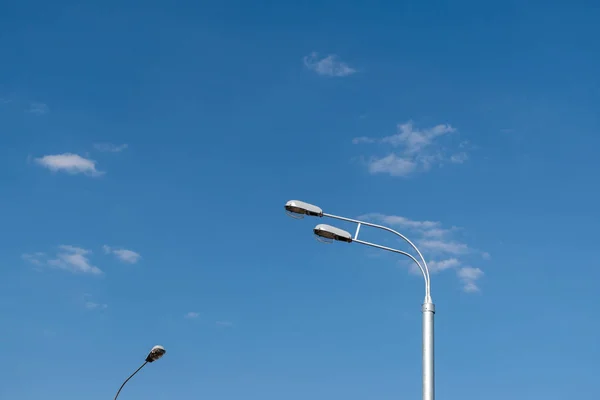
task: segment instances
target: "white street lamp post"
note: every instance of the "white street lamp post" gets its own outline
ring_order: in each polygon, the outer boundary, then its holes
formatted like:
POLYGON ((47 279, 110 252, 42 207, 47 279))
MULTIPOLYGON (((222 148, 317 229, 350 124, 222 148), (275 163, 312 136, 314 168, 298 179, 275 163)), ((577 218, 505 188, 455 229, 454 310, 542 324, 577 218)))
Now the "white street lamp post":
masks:
POLYGON ((416 246, 406 237, 400 233, 388 227, 348 218, 325 213, 318 206, 295 200, 286 202, 285 208, 288 214, 295 218, 302 218, 306 215, 310 216, 327 217, 357 224, 356 232, 353 236, 348 232, 332 226, 324 224, 317 225, 313 231, 318 238, 330 241, 354 242, 407 256, 416 263, 422 273, 425 283, 425 298, 421 308, 423 316, 422 331, 423 336, 422 355, 422 400, 435 400, 434 351, 434 321, 435 307, 431 297, 429 269, 423 256, 416 246), (419 257, 420 261, 412 255, 406 252, 392 248, 360 240, 358 236, 362 225, 384 230, 393 233, 401 238, 415 250, 419 257))
POLYGON ((165 348, 157 345, 153 347, 146 358, 144 363, 124 381, 115 395, 114 400, 116 400, 126 383, 144 367, 147 363, 151 363, 161 358, 166 352, 165 348))

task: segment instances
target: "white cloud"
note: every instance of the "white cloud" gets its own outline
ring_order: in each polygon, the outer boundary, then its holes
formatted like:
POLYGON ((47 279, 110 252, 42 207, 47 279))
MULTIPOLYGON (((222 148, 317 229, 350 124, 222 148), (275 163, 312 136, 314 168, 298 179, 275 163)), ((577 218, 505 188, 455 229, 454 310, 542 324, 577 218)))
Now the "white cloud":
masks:
POLYGON ((483 274, 482 270, 478 268, 468 267, 464 267, 459 270, 458 275, 461 279, 470 280, 476 280, 480 278, 483 274))
POLYGON ((403 227, 401 228, 422 229, 432 229, 436 228, 440 226, 440 222, 432 221, 420 221, 412 220, 408 218, 402 216, 390 215, 386 215, 379 213, 371 213, 360 216, 359 219, 373 220, 381 222, 389 225, 403 227))
POLYGON ((118 249, 113 251, 113 252, 121 261, 129 263, 137 263, 141 257, 141 255, 131 250, 125 249, 118 249))
POLYGON ((121 152, 128 148, 127 144, 116 145, 111 143, 98 143, 94 144, 94 146, 98 151, 105 152, 121 152))
POLYGON ((64 154, 51 155, 47 155, 40 158, 36 158, 35 162, 44 167, 54 172, 62 171, 71 174, 78 174, 80 173, 91 176, 98 176, 103 174, 105 172, 98 171, 96 167, 96 161, 82 157, 76 154, 68 153, 62 153, 64 154))
POLYGON ((398 125, 398 133, 394 135, 382 138, 380 142, 390 144, 395 147, 403 147, 405 153, 412 154, 417 153, 430 146, 437 137, 457 131, 452 126, 445 124, 440 124, 428 129, 418 130, 414 128, 412 121, 398 125))
MULTIPOLYGON (((57 254, 53 257, 48 257, 44 252, 26 253, 21 255, 22 259, 36 266, 47 266, 79 273, 98 275, 103 273, 100 269, 90 263, 89 256, 92 252, 83 248, 67 245, 61 245, 57 254)), ((141 255, 134 251, 121 248, 112 248, 104 244, 103 251, 107 254, 111 254, 121 261, 126 263, 135 264, 141 259, 141 255)))
POLYGON ((407 158, 400 157, 395 154, 389 154, 388 156, 381 158, 372 157, 368 164, 368 169, 371 174, 386 173, 395 177, 404 177, 413 173, 417 168, 417 163, 407 158))
POLYGON ((85 303, 85 307, 88 309, 93 310, 102 310, 107 308, 108 307, 107 304, 101 303, 97 303, 92 301, 88 301, 85 303))
POLYGON ((105 244, 103 247, 105 254, 112 254, 116 256, 120 261, 128 263, 133 264, 137 263, 141 258, 140 254, 134 251, 126 249, 120 248, 115 249, 105 244))
POLYGON ((430 268, 431 273, 435 273, 443 271, 447 269, 454 268, 458 267, 460 265, 460 261, 456 258, 450 258, 445 260, 437 261, 430 261, 428 264, 429 270, 430 268))
POLYGON ((184 317, 188 319, 194 319, 198 318, 200 314, 197 312, 188 312, 184 317))
POLYGON ((434 252, 455 254, 457 255, 464 254, 470 251, 467 245, 463 243, 453 241, 435 240, 421 240, 419 243, 422 247, 434 252))
MULTIPOLYGON (((364 136, 355 138, 351 141, 355 144, 368 144, 377 143, 390 146, 393 150, 384 156, 373 156, 368 163, 368 169, 372 174, 385 173, 395 177, 405 177, 419 171, 423 172, 430 170, 433 166, 442 165, 447 162, 458 164, 464 163, 469 157, 465 150, 448 156, 448 150, 439 142, 440 138, 456 132, 455 128, 448 124, 439 124, 429 128, 417 129, 411 121, 397 125, 397 134, 381 138, 375 138, 364 136)), ((457 147, 464 149, 464 142, 457 147)))
POLYGON ((48 260, 46 264, 52 267, 65 270, 76 273, 80 273, 96 275, 102 274, 102 271, 97 267, 91 264, 88 257, 91 251, 78 247, 66 245, 59 246, 60 251, 57 253, 56 258, 48 260))
POLYGON ((480 288, 473 282, 466 282, 463 288, 463 290, 467 293, 472 293, 479 292, 480 290, 480 288))
POLYGON ((481 255, 483 259, 487 260, 491 259, 491 257, 490 253, 486 252, 482 252, 481 255))
POLYGON ((485 274, 482 270, 478 268, 468 267, 462 267, 457 271, 457 275, 463 283, 463 291, 470 293, 481 291, 477 285, 477 281, 485 274))
POLYGON ((446 236, 453 232, 456 229, 431 228, 423 232, 423 235, 428 238, 441 238, 446 236))
POLYGON ((32 102, 34 103, 31 103, 28 111, 33 114, 40 116, 41 115, 47 114, 49 111, 49 107, 44 103, 36 102, 32 102))
POLYGON ((303 58, 304 64, 307 68, 322 76, 343 77, 351 75, 357 72, 356 70, 350 67, 345 63, 340 60, 338 56, 332 54, 320 59, 318 53, 314 52, 303 58))
POLYGON ((232 322, 228 321, 217 321, 215 324, 220 327, 233 327, 234 324, 232 322))

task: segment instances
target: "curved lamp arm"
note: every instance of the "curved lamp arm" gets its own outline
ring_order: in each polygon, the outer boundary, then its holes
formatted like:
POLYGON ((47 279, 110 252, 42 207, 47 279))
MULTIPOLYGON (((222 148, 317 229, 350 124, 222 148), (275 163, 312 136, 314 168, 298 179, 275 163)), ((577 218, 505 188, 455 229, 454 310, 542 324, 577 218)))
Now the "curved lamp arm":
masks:
POLYGON ((425 289, 427 294, 427 284, 428 280, 427 275, 423 267, 415 257, 409 253, 403 251, 388 247, 368 242, 356 239, 351 240, 357 243, 385 250, 396 253, 401 254, 411 259, 419 268, 425 280, 426 285, 425 289))
POLYGON ((121 391, 127 382, 143 368, 148 362, 149 361, 145 361, 141 366, 126 379, 120 387, 116 394, 114 398, 114 400, 117 400, 117 398, 119 395, 121 391))
POLYGON ((413 242, 409 240, 406 236, 388 227, 363 221, 353 219, 325 213, 322 213, 322 216, 354 223, 358 224, 358 226, 353 241, 359 243, 386 250, 404 255, 412 259, 419 267, 423 275, 425 282, 425 303, 432 303, 431 296, 430 273, 426 262, 422 254, 413 242), (413 256, 408 253, 388 247, 358 240, 358 235, 361 225, 364 225, 390 232, 400 237, 412 247, 417 252, 422 262, 422 266, 413 256))

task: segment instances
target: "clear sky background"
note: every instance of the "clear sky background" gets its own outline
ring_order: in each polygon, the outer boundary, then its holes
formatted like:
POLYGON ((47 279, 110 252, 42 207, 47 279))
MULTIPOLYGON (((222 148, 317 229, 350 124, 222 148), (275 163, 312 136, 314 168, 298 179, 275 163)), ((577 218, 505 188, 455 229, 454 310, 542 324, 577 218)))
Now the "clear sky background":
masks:
MULTIPOLYGON (((321 245, 313 239, 314 218, 295 221, 285 216, 283 206, 289 198, 313 202, 331 213, 383 222, 416 240, 434 270, 432 293, 436 308, 436 385, 438 400, 598 398, 599 318, 598 269, 600 78, 599 2, 357 1, 96 1, 25 1, 0 3, 0 337, 4 346, 0 368, 0 399, 108 400, 156 343, 167 347, 166 357, 146 368, 125 387, 120 399, 345 399, 415 399, 420 397, 422 280, 404 259, 354 244, 321 245)), ((364 229, 364 239, 407 249, 393 237, 364 229)))

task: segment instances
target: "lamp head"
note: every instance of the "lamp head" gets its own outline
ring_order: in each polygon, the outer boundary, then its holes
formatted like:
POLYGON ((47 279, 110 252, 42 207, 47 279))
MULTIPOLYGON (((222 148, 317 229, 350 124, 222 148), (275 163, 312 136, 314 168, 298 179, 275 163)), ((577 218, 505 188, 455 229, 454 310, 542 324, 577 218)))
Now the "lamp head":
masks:
POLYGON ((323 224, 319 224, 312 230, 317 237, 322 238, 329 240, 333 240, 345 242, 349 243, 352 242, 352 235, 348 232, 338 228, 329 225, 323 224))
POLYGON ((293 218, 302 219, 305 215, 312 216, 322 217, 323 213, 322 209, 314 205, 300 201, 296 200, 290 200, 285 204, 286 213, 293 218))
POLYGON ((152 363, 153 362, 161 358, 166 352, 166 350, 161 346, 157 345, 152 348, 150 352, 146 358, 146 362, 152 363))

